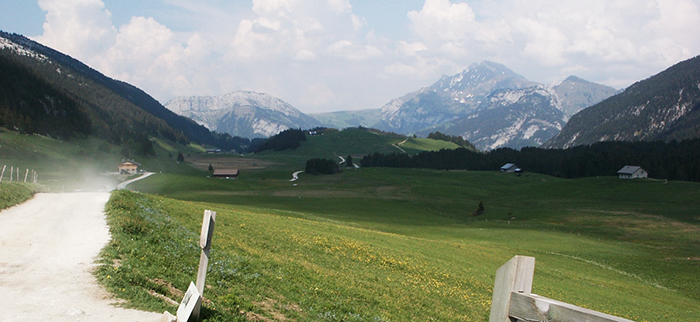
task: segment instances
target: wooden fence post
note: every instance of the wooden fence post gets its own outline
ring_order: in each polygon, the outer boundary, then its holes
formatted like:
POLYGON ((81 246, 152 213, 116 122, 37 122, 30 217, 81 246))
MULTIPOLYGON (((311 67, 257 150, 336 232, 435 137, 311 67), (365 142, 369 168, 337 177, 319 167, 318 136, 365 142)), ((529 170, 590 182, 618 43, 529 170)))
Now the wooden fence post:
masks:
MULTIPOLYGON (((203 292, 205 287, 205 282, 212 240, 216 216, 216 212, 205 209, 201 234, 200 239, 200 246, 202 249, 196 284, 196 287, 199 292, 199 294, 203 296, 203 292)), ((201 305, 201 301, 195 308, 193 312, 193 318, 197 321, 199 320, 201 305)))
POLYGON ((534 257, 523 256, 517 255, 499 268, 496 273, 496 278, 494 286, 491 310, 489 322, 511 322, 509 315, 511 299, 511 293, 514 292, 527 294, 531 294, 534 273, 535 261, 534 257))
POLYGON ((2 171, 2 173, 0 175, 0 183, 1 183, 4 176, 4 173, 6 169, 6 165, 4 165, 2 171))
POLYGON ((29 169, 26 169, 24 180, 24 183, 26 183, 29 172, 29 169))

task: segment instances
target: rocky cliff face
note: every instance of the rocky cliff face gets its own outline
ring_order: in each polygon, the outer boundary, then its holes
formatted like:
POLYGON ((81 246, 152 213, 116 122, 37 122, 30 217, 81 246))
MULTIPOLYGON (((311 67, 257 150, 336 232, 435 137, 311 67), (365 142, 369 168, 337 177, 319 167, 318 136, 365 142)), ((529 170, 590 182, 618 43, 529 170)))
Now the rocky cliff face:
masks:
POLYGON ((426 133, 436 131, 449 134, 462 136, 481 150, 490 150, 502 147, 521 148, 527 146, 538 146, 545 142, 561 130, 567 120, 556 95, 552 90, 542 86, 536 86, 519 90, 505 89, 494 92, 485 98, 474 113, 450 122, 422 131, 426 133))

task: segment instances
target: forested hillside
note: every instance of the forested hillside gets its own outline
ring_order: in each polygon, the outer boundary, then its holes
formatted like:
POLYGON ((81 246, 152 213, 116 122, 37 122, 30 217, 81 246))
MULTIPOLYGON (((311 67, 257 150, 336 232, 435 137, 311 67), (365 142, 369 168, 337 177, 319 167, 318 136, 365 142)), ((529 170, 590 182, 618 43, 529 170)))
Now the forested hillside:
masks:
POLYGON ((193 121, 169 111, 148 94, 129 84, 110 78, 66 55, 16 34, 11 34, 0 31, 0 55, 3 59, 3 73, 12 75, 3 79, 0 115, 4 126, 30 133, 39 133, 66 138, 76 135, 94 135, 117 144, 136 142, 147 144, 148 137, 158 137, 186 144, 191 139, 199 143, 212 145, 228 150, 244 151, 250 147, 251 140, 212 132, 193 121))
POLYGON ((27 133, 40 133, 64 139, 80 135, 86 135, 92 132, 88 115, 79 107, 79 103, 56 89, 49 84, 27 70, 22 66, 4 55, 0 55, 0 126, 8 128, 14 128, 27 133))
POLYGON ((663 141, 694 139, 700 137, 700 55, 679 63, 656 75, 632 85, 623 92, 586 109, 573 116, 559 134, 543 145, 544 147, 563 148, 603 141, 644 141, 665 140, 663 141))
POLYGON ((19 130, 24 133, 36 133, 66 139, 90 135, 124 147, 126 156, 133 154, 150 154, 154 150, 148 137, 158 137, 186 144, 190 141, 181 131, 172 128, 164 121, 148 113, 120 97, 104 87, 85 78, 82 75, 56 65, 47 60, 41 61, 29 56, 15 55, 3 48, 0 52, 0 63, 2 67, 2 89, 0 89, 0 112, 3 127, 19 130))

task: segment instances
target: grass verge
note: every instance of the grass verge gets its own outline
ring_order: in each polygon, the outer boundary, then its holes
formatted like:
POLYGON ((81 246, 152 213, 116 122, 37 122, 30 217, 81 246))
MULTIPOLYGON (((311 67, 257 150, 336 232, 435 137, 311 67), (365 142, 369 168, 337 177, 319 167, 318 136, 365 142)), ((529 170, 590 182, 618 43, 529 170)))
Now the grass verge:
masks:
POLYGON ((15 205, 19 204, 31 198, 33 195, 41 190, 41 186, 33 184, 17 183, 8 183, 4 182, 0 184, 0 210, 11 207, 15 205))
POLYGON ((195 279, 200 250, 197 246, 202 214, 206 207, 218 212, 205 293, 203 314, 206 321, 241 321, 256 320, 293 321, 483 321, 488 319, 492 285, 496 269, 515 254, 537 256, 534 293, 638 321, 700 321, 698 301, 659 284, 645 276, 636 275, 610 264, 610 260, 622 256, 643 256, 642 251, 625 243, 585 238, 566 233, 506 228, 504 224, 452 225, 441 230, 444 238, 411 236, 355 227, 341 221, 320 220, 312 214, 294 213, 257 207, 194 203, 126 191, 115 191, 106 209, 113 239, 103 251, 97 278, 111 291, 134 307, 157 311, 176 311, 175 302, 180 300, 190 281, 195 279))

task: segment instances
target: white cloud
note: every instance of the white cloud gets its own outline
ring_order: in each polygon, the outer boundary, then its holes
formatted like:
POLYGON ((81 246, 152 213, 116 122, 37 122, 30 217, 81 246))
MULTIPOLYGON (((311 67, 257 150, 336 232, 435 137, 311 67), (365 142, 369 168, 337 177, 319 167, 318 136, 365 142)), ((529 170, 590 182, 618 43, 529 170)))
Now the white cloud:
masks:
POLYGON ((185 0, 166 0, 191 21, 187 28, 165 24, 178 20, 135 16, 122 25, 114 27, 110 12, 101 0, 38 0, 46 15, 43 34, 34 39, 81 60, 110 76, 133 83, 162 101, 181 95, 215 95, 242 89, 265 92, 279 97, 306 111, 377 108, 392 99, 432 83, 443 74, 455 74, 472 63, 487 60, 500 62, 533 80, 546 83, 572 74, 618 87, 649 76, 679 61, 700 53, 700 39, 694 31, 700 29, 700 4, 695 0, 597 0, 566 2, 547 0, 510 0, 496 1, 426 0, 420 9, 403 13, 409 35, 401 39, 386 39, 373 19, 367 19, 354 10, 349 0, 253 0, 245 10, 223 10, 223 5, 211 0, 197 5, 185 0))
MULTIPOLYGON (((559 73, 578 71, 595 81, 604 81, 613 86, 628 85, 630 75, 642 78, 689 57, 700 53, 700 39, 691 30, 700 30, 700 11, 698 1, 688 0, 592 0, 584 2, 565 2, 546 0, 521 1, 513 0, 466 3, 454 3, 448 0, 426 0, 421 11, 411 11, 407 15, 411 22, 410 28, 415 40, 425 44, 428 48, 417 53, 424 58, 438 57, 443 59, 442 66, 432 66, 436 71, 445 69, 449 66, 464 66, 482 60, 493 60, 501 62, 537 81, 546 82, 554 78, 563 77, 559 73), (616 80, 614 74, 627 73, 616 80)), ((410 63, 417 68, 422 62, 417 59, 410 63)))
POLYGON ((295 56, 295 59, 302 61, 312 61, 316 59, 316 54, 310 50, 302 49, 303 50, 299 50, 295 56))
POLYGON ((467 3, 452 3, 448 0, 426 0, 424 5, 421 11, 412 11, 407 14, 409 19, 413 22, 412 29, 416 35, 423 39, 438 39, 444 41, 458 41, 464 38, 474 27, 475 14, 471 8, 467 3))
POLYGON ((353 26, 356 32, 357 31, 358 31, 367 25, 367 21, 365 18, 352 14, 351 17, 353 26))
POLYGON ((109 11, 105 10, 104 4, 99 0, 66 0, 62 1, 52 0, 39 0, 39 5, 42 10, 47 12, 43 28, 43 35, 36 37, 37 41, 63 52, 70 53, 80 59, 89 58, 110 45, 116 36, 116 30, 111 24, 109 11))
POLYGON ((328 3, 330 7, 331 11, 338 15, 344 14, 348 14, 352 12, 352 7, 349 1, 347 0, 328 0, 328 3))

